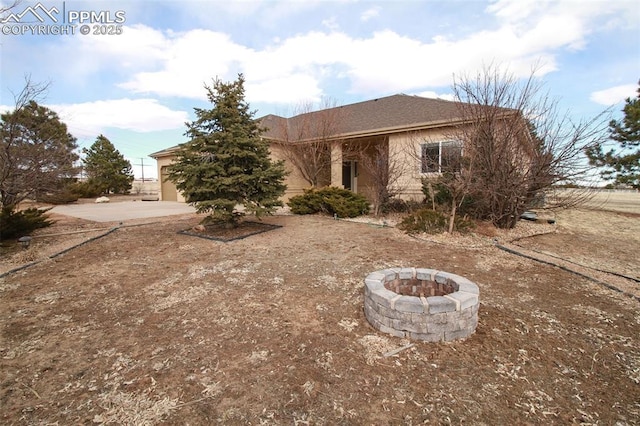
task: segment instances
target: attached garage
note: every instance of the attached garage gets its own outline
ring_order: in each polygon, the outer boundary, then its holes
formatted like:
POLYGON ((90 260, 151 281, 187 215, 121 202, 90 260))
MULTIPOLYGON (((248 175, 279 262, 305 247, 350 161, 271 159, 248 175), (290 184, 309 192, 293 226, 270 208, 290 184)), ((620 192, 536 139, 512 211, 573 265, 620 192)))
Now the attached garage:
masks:
POLYGON ((165 201, 172 201, 185 202, 184 197, 178 193, 177 189, 174 183, 168 180, 168 168, 171 164, 174 158, 175 152, 178 147, 173 147, 168 149, 151 154, 150 157, 156 159, 158 168, 161 188, 160 195, 160 200, 165 201))

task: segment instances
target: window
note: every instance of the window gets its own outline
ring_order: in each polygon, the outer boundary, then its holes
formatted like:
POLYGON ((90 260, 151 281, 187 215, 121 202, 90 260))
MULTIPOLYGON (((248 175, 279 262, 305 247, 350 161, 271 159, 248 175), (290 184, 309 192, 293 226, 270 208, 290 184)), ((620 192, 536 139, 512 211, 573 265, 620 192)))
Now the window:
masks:
POLYGON ((421 173, 441 173, 444 171, 458 171, 460 168, 460 160, 462 152, 462 147, 460 141, 450 140, 424 144, 421 145, 421 173))

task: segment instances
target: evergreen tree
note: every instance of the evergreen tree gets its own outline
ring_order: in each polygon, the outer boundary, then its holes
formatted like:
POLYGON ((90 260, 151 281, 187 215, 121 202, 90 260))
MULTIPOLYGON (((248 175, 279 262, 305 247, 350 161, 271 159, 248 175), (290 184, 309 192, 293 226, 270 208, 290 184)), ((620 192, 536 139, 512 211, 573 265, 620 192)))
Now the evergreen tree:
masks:
POLYGON ((89 184, 96 186, 101 192, 106 193, 124 194, 129 192, 134 178, 131 165, 105 136, 99 135, 96 140, 89 149, 84 148, 82 152, 86 155, 83 160, 85 173, 87 173, 89 184))
POLYGON ((0 205, 4 214, 11 214, 20 202, 27 198, 61 190, 65 182, 76 176, 77 170, 74 164, 78 157, 74 151, 77 147, 75 138, 68 133, 66 125, 61 121, 56 113, 32 100, 17 103, 16 110, 0 115, 0 205))
POLYGON ((186 135, 191 139, 178 151, 176 161, 169 169, 169 178, 184 195, 187 202, 194 205, 199 213, 209 213, 207 221, 222 222, 236 226, 244 213, 237 210, 236 205, 243 205, 246 213, 254 214, 258 217, 264 214, 270 214, 283 203, 278 199, 286 189, 284 183, 285 169, 282 161, 274 162, 270 160, 268 143, 260 137, 263 132, 244 98, 244 77, 240 73, 236 81, 227 84, 216 78, 212 87, 205 86, 208 98, 214 107, 210 109, 195 108, 196 120, 188 125, 186 135))
POLYGON ((640 86, 637 91, 638 95, 635 99, 627 98, 623 109, 624 117, 621 121, 612 120, 609 125, 610 138, 620 144, 618 149, 613 148, 606 152, 601 143, 587 150, 590 164, 605 169, 600 173, 604 179, 614 180, 616 184, 627 185, 640 190, 640 86))

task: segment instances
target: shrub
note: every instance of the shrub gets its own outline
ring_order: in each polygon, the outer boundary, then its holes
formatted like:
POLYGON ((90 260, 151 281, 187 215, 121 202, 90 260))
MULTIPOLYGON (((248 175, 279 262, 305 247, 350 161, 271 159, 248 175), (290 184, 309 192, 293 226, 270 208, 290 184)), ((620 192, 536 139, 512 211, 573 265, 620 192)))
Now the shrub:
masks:
POLYGON ((470 231, 476 227, 476 223, 474 221, 469 219, 465 216, 456 216, 454 220, 454 230, 462 233, 470 231))
MULTIPOLYGON (((422 233, 435 234, 443 232, 448 229, 449 217, 446 215, 428 208, 423 208, 405 217, 396 227, 410 234, 422 233)), ((465 232, 476 227, 474 222, 457 215, 454 221, 454 229, 460 232, 465 232)))
POLYGON ((432 200, 436 205, 440 206, 445 205, 451 201, 451 195, 449 190, 440 180, 445 178, 441 176, 437 178, 433 178, 429 179, 425 178, 422 181, 422 191, 429 202, 432 200))
MULTIPOLYGON (((431 208, 435 203, 435 209, 448 215, 451 209, 452 195, 446 184, 446 180, 452 177, 445 174, 436 178, 426 178, 422 180, 422 191, 426 197, 425 201, 431 208)), ((461 204, 457 205, 456 216, 462 216, 467 215, 471 217, 478 218, 482 209, 481 203, 470 195, 466 195, 463 199, 461 204)))
POLYGON ((50 204, 55 204, 55 205, 72 203, 78 200, 79 196, 76 192, 72 191, 70 187, 65 188, 56 192, 39 195, 37 198, 38 201, 50 204))
POLYGON ((381 211, 383 214, 390 213, 405 213, 411 210, 410 209, 409 205, 405 200, 398 198, 390 198, 384 202, 381 207, 381 211))
POLYGON ((292 213, 297 214, 312 214, 322 212, 342 218, 349 217, 349 218, 369 213, 369 203, 365 197, 348 190, 335 187, 327 187, 320 189, 307 189, 303 195, 292 197, 287 204, 291 209, 292 213))
POLYGON ((445 231, 447 227, 447 219, 445 215, 433 210, 425 208, 417 211, 404 218, 397 226, 400 229, 410 234, 423 233, 435 234, 445 231))
POLYGON ((50 209, 42 209, 30 208, 25 210, 14 212, 4 208, 0 213, 0 239, 6 239, 24 236, 29 234, 35 230, 50 226, 54 223, 48 219, 48 215, 44 214, 50 209))
POLYGON ((319 213, 322 209, 322 199, 317 190, 313 189, 306 189, 303 195, 294 196, 286 203, 290 208, 292 213, 302 215, 319 213))
POLYGON ((89 181, 82 182, 78 182, 74 183, 69 186, 69 190, 78 196, 78 198, 93 198, 98 196, 102 193, 102 189, 98 185, 93 182, 89 181))
POLYGON ((405 200, 398 198, 391 198, 381 205, 381 210, 383 214, 392 213, 409 213, 421 209, 425 207, 423 202, 412 200, 405 200))

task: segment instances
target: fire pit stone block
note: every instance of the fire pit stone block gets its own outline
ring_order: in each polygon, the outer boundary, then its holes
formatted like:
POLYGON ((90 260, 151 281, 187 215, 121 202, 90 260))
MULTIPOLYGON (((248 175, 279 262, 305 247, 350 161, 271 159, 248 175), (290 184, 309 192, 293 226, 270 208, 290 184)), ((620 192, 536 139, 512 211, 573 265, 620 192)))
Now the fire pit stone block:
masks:
POLYGON ((364 300, 364 313, 370 324, 379 331, 396 336, 432 342, 447 341, 466 338, 474 333, 478 322, 479 292, 478 286, 468 279, 451 273, 424 268, 391 268, 373 272, 365 278, 364 300))

